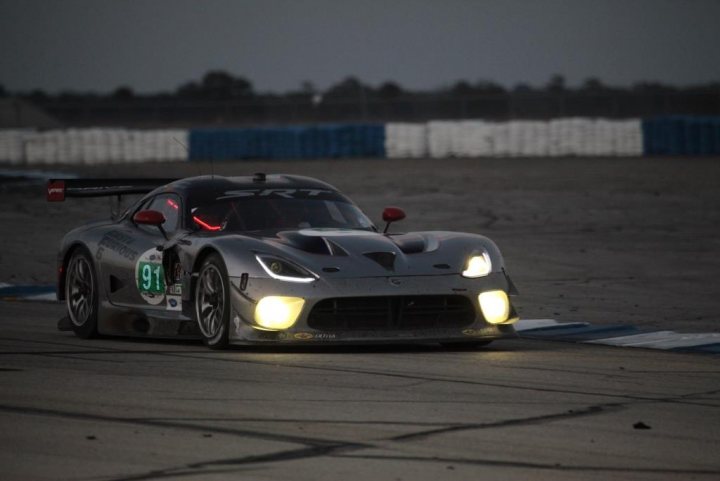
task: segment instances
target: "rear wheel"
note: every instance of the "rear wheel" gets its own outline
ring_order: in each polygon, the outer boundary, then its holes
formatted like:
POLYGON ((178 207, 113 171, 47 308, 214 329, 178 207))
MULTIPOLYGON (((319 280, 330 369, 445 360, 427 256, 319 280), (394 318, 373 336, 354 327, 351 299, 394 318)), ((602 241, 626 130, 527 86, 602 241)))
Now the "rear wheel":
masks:
POLYGON ((213 349, 225 349, 229 343, 229 328, 230 304, 227 269, 221 257, 214 253, 205 259, 201 266, 198 278, 196 282, 194 299, 195 309, 195 317, 206 345, 213 349))
POLYGON ((94 266, 90 256, 84 248, 78 248, 73 254, 68 264, 65 282, 65 296, 71 327, 75 334, 82 338, 91 338, 97 336, 98 298, 97 281, 94 266))

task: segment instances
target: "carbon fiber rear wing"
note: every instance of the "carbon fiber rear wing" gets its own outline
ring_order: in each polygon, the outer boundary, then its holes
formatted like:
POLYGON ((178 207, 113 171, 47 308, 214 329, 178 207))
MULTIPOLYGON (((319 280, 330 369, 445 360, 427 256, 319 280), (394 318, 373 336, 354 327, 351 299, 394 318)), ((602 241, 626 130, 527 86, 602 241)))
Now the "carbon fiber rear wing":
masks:
POLYGON ((178 179, 138 178, 128 178, 126 179, 49 179, 47 186, 47 202, 54 202, 64 201, 66 197, 92 197, 119 196, 133 194, 144 194, 178 179))

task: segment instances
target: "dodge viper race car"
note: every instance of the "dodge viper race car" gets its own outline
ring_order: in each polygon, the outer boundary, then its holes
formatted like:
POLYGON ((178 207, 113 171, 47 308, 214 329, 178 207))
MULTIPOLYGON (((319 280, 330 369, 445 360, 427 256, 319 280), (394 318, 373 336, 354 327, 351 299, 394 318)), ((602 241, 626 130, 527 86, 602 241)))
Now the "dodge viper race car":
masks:
POLYGON ((145 195, 114 219, 88 224, 69 232, 62 240, 58 257, 58 298, 66 302, 70 326, 77 336, 113 335, 167 338, 201 338, 210 348, 224 348, 230 344, 367 343, 438 342, 445 345, 482 345, 500 337, 513 336, 517 314, 508 296, 516 291, 505 271, 501 253, 492 241, 480 235, 451 232, 388 233, 389 224, 406 217, 401 209, 389 207, 383 211, 384 229, 382 233, 351 201, 330 184, 302 176, 257 174, 243 177, 204 176, 182 179, 101 179, 49 180, 48 201, 60 201, 70 197, 145 195))

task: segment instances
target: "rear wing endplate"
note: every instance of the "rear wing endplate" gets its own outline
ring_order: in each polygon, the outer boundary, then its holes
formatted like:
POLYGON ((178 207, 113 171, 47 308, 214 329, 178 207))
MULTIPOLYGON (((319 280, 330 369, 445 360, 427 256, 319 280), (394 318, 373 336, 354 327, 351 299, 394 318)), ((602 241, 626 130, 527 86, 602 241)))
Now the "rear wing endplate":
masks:
POLYGON ((64 201, 66 197, 90 197, 119 196, 133 194, 142 194, 150 192, 157 188, 177 180, 178 179, 135 178, 133 179, 49 179, 47 186, 47 201, 52 202, 64 201))

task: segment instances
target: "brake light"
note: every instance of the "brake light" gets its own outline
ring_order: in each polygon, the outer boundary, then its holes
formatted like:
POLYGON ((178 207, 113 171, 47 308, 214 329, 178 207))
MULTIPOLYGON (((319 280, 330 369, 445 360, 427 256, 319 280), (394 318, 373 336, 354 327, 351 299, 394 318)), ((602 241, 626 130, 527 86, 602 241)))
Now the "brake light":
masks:
POLYGON ((167 204, 176 210, 180 209, 179 208, 178 204, 174 201, 171 199, 167 199, 167 204))
POLYGON ((54 181, 49 181, 47 187, 47 201, 52 202, 65 201, 65 182, 62 180, 56 180, 54 181))

